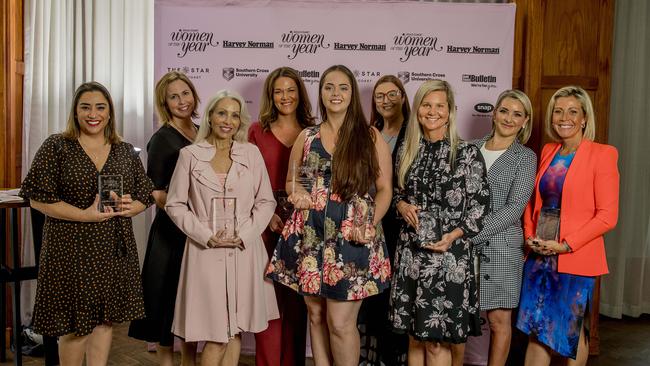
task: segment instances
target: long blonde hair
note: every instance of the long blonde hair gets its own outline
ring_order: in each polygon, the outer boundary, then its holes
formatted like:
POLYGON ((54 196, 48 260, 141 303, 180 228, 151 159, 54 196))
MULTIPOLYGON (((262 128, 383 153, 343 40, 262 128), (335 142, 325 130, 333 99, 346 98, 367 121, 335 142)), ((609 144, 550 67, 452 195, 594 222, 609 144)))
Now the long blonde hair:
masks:
POLYGON ((450 148, 449 160, 453 170, 455 163, 459 141, 461 141, 457 133, 456 124, 456 106, 453 91, 450 84, 446 81, 438 79, 433 79, 425 82, 420 86, 415 95, 411 114, 409 117, 402 149, 402 153, 400 157, 397 170, 398 186, 403 189, 405 187, 406 177, 411 166, 417 157, 419 150, 420 142, 423 137, 422 128, 418 119, 418 111, 423 99, 430 93, 436 91, 443 91, 446 93, 449 112, 448 126, 444 136, 449 142, 450 148))

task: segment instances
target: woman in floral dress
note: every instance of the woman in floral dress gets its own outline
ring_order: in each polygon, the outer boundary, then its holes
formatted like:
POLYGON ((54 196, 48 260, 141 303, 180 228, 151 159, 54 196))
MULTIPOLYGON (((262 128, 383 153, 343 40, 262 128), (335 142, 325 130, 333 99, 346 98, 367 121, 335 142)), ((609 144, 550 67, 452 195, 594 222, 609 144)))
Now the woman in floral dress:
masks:
POLYGON ((391 195, 391 165, 390 150, 377 129, 368 125, 362 111, 357 84, 352 73, 345 66, 335 65, 326 70, 320 80, 319 97, 320 114, 325 120, 318 126, 306 128, 298 137, 292 150, 291 163, 287 180, 287 192, 296 209, 285 225, 267 272, 270 278, 292 288, 304 296, 308 311, 313 352, 316 365, 329 365, 332 361, 337 365, 346 366, 357 365, 359 358, 359 335, 356 326, 358 314, 362 299, 385 290, 389 286, 390 266, 380 221, 389 207, 391 195), (374 210, 374 214, 367 221, 362 218, 366 212, 374 210), (375 197, 369 195, 372 185, 376 189, 375 197), (306 167, 315 168, 306 173, 306 167))
POLYGON ((451 343, 464 343, 469 335, 481 335, 477 291, 474 275, 471 238, 481 230, 484 216, 488 213, 490 198, 485 166, 477 147, 459 140, 455 125, 456 110, 453 93, 449 84, 441 80, 433 80, 425 82, 417 91, 403 144, 399 149, 396 168, 397 181, 393 201, 403 221, 401 227, 394 264, 395 270, 391 291, 391 317, 396 331, 409 334, 409 365, 451 365, 451 343))

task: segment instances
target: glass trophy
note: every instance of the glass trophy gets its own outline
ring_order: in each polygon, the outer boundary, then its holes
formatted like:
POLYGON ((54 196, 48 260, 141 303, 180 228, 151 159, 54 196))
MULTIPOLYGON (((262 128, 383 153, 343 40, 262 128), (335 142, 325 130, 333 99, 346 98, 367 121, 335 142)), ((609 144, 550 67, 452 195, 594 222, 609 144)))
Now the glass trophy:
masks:
POLYGON ((537 223, 536 232, 536 236, 544 240, 553 240, 558 241, 559 239, 560 213, 560 209, 542 208, 537 223))
POLYGON ((441 240, 442 236, 440 221, 440 211, 436 208, 432 208, 428 210, 420 210, 418 213, 418 225, 417 234, 420 247, 425 247, 436 243, 441 240))
POLYGON ((121 211, 121 198, 123 194, 123 179, 122 175, 98 175, 98 190, 100 198, 98 210, 101 212, 116 212, 121 211))
POLYGON ((237 238, 236 205, 236 198, 232 197, 212 197, 211 202, 212 232, 216 235, 221 232, 220 238, 228 240, 233 240, 237 238))
POLYGON ((310 153, 303 162, 298 163, 292 160, 290 169, 292 189, 293 194, 304 194, 311 200, 311 195, 314 190, 318 176, 319 166, 319 155, 310 153))
POLYGON ((356 238, 365 242, 368 242, 374 239, 375 233, 375 229, 373 223, 374 219, 375 207, 374 202, 356 197, 358 198, 353 199, 353 230, 356 238))
POLYGON ((277 201, 276 214, 282 219, 283 223, 287 221, 293 211, 294 207, 292 203, 288 199, 286 191, 282 190, 277 190, 273 192, 276 203, 277 201))

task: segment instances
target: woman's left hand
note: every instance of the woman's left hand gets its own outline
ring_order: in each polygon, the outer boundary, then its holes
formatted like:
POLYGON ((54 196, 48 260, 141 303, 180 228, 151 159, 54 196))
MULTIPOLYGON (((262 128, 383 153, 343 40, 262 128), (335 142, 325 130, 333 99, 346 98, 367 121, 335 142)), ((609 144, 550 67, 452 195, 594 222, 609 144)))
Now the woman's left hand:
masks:
POLYGON ((538 254, 547 256, 552 255, 567 253, 568 251, 566 247, 562 244, 554 240, 544 240, 539 238, 535 238, 531 240, 530 239, 531 245, 529 245, 532 250, 538 254))
POLYGON ((119 207, 118 215, 125 217, 132 217, 143 211, 144 208, 142 203, 133 200, 130 194, 125 194, 127 195, 122 195, 119 199, 119 203, 118 207, 119 207))
POLYGON ((452 234, 451 233, 447 233, 442 236, 441 240, 435 243, 429 245, 424 248, 426 248, 435 252, 443 253, 447 251, 451 246, 455 240, 452 234))
POLYGON ((375 239, 376 233, 374 224, 372 227, 365 227, 367 226, 357 227, 353 228, 352 231, 351 240, 360 244, 366 244, 370 242, 375 239))

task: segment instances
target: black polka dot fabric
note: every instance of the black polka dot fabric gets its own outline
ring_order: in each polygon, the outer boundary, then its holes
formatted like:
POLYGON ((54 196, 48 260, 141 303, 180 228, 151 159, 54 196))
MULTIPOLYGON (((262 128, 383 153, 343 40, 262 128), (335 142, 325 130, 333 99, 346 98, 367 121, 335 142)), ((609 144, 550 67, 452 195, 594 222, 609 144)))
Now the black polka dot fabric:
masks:
MULTIPOLYGON (((116 217, 100 223, 88 223, 68 221, 47 217, 44 227, 43 245, 40 260, 34 318, 34 330, 42 335, 57 336, 73 333, 78 336, 90 334, 95 326, 106 323, 128 321, 144 317, 144 310, 136 244, 130 218, 116 217)), ((144 172, 142 164, 131 145, 124 142, 112 145, 107 162, 99 173, 77 140, 69 140, 59 135, 53 135, 46 140, 38 151, 27 176, 22 184, 20 196, 44 203, 66 202, 83 210, 92 204, 98 191, 98 174, 121 174, 123 178, 123 192, 148 206, 154 203, 151 194, 154 185, 144 172)))

